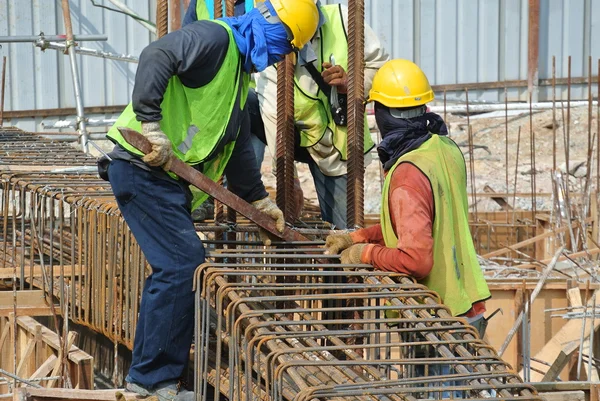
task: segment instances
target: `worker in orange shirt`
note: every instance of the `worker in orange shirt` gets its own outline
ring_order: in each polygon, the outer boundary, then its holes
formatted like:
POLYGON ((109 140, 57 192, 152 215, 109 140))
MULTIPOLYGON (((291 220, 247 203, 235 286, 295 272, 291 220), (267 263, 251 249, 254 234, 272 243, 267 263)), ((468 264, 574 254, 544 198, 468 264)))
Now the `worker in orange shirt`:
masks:
POLYGON ((464 317, 483 334, 486 326, 484 301, 491 296, 477 258, 469 228, 465 162, 459 147, 448 137, 446 124, 438 114, 427 112, 426 104, 434 100, 434 94, 426 76, 417 65, 408 60, 396 59, 386 63, 375 75, 368 100, 374 102, 375 116, 382 138, 377 150, 386 175, 382 195, 380 224, 347 234, 330 235, 326 240, 327 254, 341 253, 342 264, 372 264, 376 269, 408 274, 438 293, 452 315, 464 317))

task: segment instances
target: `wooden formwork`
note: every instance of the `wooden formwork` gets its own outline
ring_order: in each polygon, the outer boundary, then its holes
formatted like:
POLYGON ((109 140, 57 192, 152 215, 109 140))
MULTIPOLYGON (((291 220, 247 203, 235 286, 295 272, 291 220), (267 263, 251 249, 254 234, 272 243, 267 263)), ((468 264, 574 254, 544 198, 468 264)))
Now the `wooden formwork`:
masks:
MULTIPOLYGON (((45 388, 56 387, 60 381, 54 379, 38 381, 44 378, 62 376, 64 359, 61 345, 58 335, 28 316, 16 316, 11 313, 8 317, 0 316, 0 368, 25 380, 34 380, 45 388)), ((73 388, 86 389, 92 389, 94 384, 93 358, 72 344, 75 338, 75 333, 70 332, 66 340, 69 351, 66 358, 70 381, 73 388)), ((13 379, 0 375, 5 381, 0 381, 0 394, 9 392, 9 384, 13 379)), ((17 382, 17 387, 23 384, 17 382)))
MULTIPOLYGON (((591 299, 594 292, 600 289, 600 284, 579 283, 558 279, 548 279, 532 304, 530 312, 531 332, 530 339, 523 339, 520 328, 501 357, 519 371, 522 364, 522 341, 529 341, 530 353, 533 358, 537 357, 549 363, 554 362, 543 358, 547 355, 549 359, 555 358, 557 349, 548 349, 549 344, 556 343, 559 348, 571 342, 578 343, 583 334, 585 339, 589 338, 590 318, 585 333, 581 329, 581 319, 564 319, 560 317, 551 317, 551 315, 565 313, 567 310, 551 312, 547 309, 568 308, 570 304, 567 292, 572 288, 578 288, 584 303, 591 299), (573 324, 577 327, 567 327, 573 324)), ((490 320, 484 339, 496 349, 500 349, 523 307, 523 299, 529 296, 539 282, 535 279, 520 280, 516 279, 488 279, 488 283, 492 296, 486 303, 486 317, 497 309, 501 309, 503 313, 498 313, 490 320)), ((571 363, 567 363, 565 367, 560 369, 560 380, 574 380, 571 363)), ((536 380, 537 375, 533 371, 531 381, 541 381, 541 376, 536 380)), ((587 363, 582 370, 582 379, 587 375, 587 363)), ((539 369, 548 370, 549 367, 540 365, 539 369)), ((600 342, 596 340, 594 349, 600 342)), ((532 367, 537 368, 533 361, 532 367)), ((585 355, 590 351, 584 350, 585 355)), ((596 321, 595 326, 600 322, 596 321)))

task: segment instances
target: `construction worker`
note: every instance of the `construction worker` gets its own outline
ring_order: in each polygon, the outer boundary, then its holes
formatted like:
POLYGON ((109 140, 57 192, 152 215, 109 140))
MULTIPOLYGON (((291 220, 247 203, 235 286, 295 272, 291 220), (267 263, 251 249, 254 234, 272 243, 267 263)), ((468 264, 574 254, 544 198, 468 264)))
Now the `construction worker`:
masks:
MULTIPOLYGON (((321 218, 341 229, 347 228, 347 142, 346 109, 348 57, 348 8, 339 4, 319 5, 321 17, 317 33, 299 55, 295 69, 294 90, 295 112, 295 160, 308 164, 312 175, 320 207, 321 218), (330 106, 336 91, 339 107, 330 106)), ((258 159, 262 161, 261 142, 267 144, 272 155, 276 155, 277 111, 277 71, 273 66, 256 75, 256 89, 259 107, 249 102, 250 116, 263 118, 252 124, 254 128, 264 124, 264 133, 259 129, 253 129, 253 144, 258 159)), ((389 58, 378 37, 370 27, 365 24, 364 73, 364 91, 369 92, 375 73, 389 58)), ((365 115, 364 130, 364 151, 367 156, 373 145, 365 115)), ((296 196, 302 200, 302 192, 296 179, 296 196)), ((365 165, 372 159, 366 156, 365 165)))
MULTIPOLYGON (((110 155, 99 162, 101 175, 108 178, 122 214, 152 268, 152 274, 147 278, 142 296, 131 365, 126 381, 126 388, 143 396, 157 396, 160 401, 195 399, 194 392, 179 389, 178 382, 188 361, 194 326, 194 298, 192 287, 194 271, 205 259, 204 247, 197 235, 191 217, 192 196, 188 183, 168 171, 173 155, 216 181, 223 173, 227 176, 230 190, 274 219, 279 230, 283 231, 285 224, 282 213, 269 198, 262 182, 250 141, 249 117, 245 106, 250 72, 263 70, 288 54, 303 47, 315 33, 318 22, 318 11, 312 0, 268 0, 242 17, 198 21, 169 34, 147 46, 141 53, 131 103, 107 134, 116 145, 110 155), (141 131, 152 145, 152 152, 144 155, 127 143, 117 129, 120 125, 141 131)), ((200 194, 194 199, 192 207, 201 204, 208 195, 200 194)))
POLYGON ((408 274, 438 293, 452 315, 464 317, 483 334, 487 323, 484 317, 486 299, 491 295, 477 259, 469 228, 465 161, 459 148, 447 135, 447 126, 438 114, 427 112, 426 103, 434 101, 434 94, 426 76, 417 65, 408 60, 396 59, 385 64, 376 74, 368 100, 374 102, 375 116, 382 138, 377 150, 386 175, 381 202, 381 223, 349 234, 330 235, 326 240, 327 254, 341 254, 341 263, 346 264, 370 263, 377 269, 408 274))
MULTIPOLYGON (((320 206, 322 219, 331 223, 338 228, 346 228, 347 214, 346 189, 347 183, 347 151, 346 106, 348 55, 347 29, 348 25, 348 9, 340 4, 322 5, 317 1, 320 13, 319 29, 310 42, 299 54, 295 69, 295 84, 294 88, 296 141, 295 160, 308 164, 313 178, 320 206), (331 107, 333 87, 337 93, 339 107, 331 107)), ((248 106, 252 123, 252 141, 259 165, 263 160, 265 145, 269 147, 272 155, 276 155, 277 111, 277 71, 274 66, 256 74, 256 96, 251 92, 248 98, 248 106)), ((365 90, 369 91, 374 74, 389 58, 376 35, 369 26, 365 26, 365 61, 364 80, 365 90)), ((204 0, 192 0, 184 21, 191 21, 197 16, 206 15, 204 0)), ((302 190, 296 176, 295 183, 295 214, 299 215, 303 200, 302 190)), ((365 154, 374 146, 365 117, 365 154)))

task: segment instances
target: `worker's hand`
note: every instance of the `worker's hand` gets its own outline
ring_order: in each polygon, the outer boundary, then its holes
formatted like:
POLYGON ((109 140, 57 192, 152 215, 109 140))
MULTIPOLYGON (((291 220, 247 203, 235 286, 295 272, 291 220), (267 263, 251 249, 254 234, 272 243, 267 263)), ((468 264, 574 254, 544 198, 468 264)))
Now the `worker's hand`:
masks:
POLYGON ((348 234, 332 234, 334 235, 329 235, 326 239, 325 247, 326 251, 324 253, 327 255, 333 255, 338 254, 342 251, 352 246, 354 243, 350 235, 348 234))
POLYGON ((355 244, 346 249, 341 253, 340 258, 342 264, 362 264, 361 257, 362 253, 364 249, 368 244, 360 243, 359 244, 355 244))
POLYGON ((338 93, 345 94, 347 93, 347 74, 345 70, 341 66, 337 65, 333 66, 328 62, 324 62, 322 65, 324 69, 322 73, 322 76, 325 82, 331 86, 337 86, 338 93))
POLYGON ((162 166, 165 171, 169 171, 171 166, 172 158, 173 154, 171 142, 161 129, 159 122, 142 122, 142 133, 152 145, 152 151, 144 156, 142 160, 150 166, 162 166))
MULTIPOLYGON (((285 226, 285 221, 283 213, 269 197, 253 202, 252 201, 252 205, 275 220, 276 220, 276 226, 277 230, 283 233, 285 226)), ((271 245, 272 239, 273 236, 265 230, 259 227, 259 235, 264 245, 267 246, 271 245)))

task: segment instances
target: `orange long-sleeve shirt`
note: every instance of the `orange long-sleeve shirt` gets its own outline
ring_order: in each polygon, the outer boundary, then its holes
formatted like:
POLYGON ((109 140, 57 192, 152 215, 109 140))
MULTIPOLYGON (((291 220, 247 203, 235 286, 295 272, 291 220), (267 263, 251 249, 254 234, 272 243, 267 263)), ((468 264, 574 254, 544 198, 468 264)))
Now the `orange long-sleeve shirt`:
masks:
MULTIPOLYGON (((361 262, 373 265, 377 269, 408 274, 418 279, 422 279, 429 275, 433 266, 433 242, 434 200, 432 190, 428 179, 418 168, 409 163, 402 163, 394 170, 391 180, 389 192, 389 207, 393 228, 398 238, 397 247, 393 248, 386 247, 380 224, 354 232, 350 235, 355 243, 370 243, 365 248, 361 256, 361 262)), ((477 302, 466 315, 473 316, 485 312, 485 302, 477 302)))

